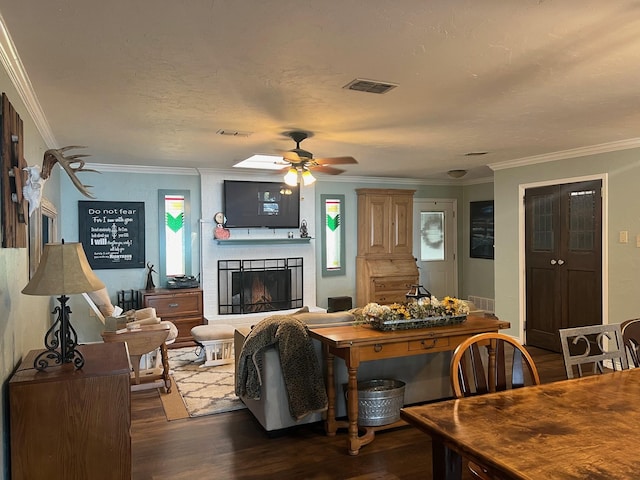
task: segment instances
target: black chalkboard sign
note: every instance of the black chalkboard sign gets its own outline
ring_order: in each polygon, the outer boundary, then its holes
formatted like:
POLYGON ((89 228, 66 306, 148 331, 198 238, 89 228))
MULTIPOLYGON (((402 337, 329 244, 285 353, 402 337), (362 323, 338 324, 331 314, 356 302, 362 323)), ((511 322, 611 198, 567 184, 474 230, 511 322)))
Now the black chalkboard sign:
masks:
POLYGON ((143 202, 78 201, 79 223, 79 239, 83 246, 90 265, 94 269, 141 268, 145 268, 145 214, 143 202))

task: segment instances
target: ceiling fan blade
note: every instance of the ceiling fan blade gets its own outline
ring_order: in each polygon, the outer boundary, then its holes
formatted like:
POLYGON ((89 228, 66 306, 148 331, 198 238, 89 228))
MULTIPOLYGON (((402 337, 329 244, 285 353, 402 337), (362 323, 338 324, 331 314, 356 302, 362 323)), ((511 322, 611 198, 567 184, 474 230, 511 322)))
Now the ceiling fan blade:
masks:
POLYGON ((319 172, 328 174, 332 175, 336 175, 344 172, 345 170, 340 169, 328 166, 321 165, 317 165, 310 168, 313 172, 319 172))
POLYGON ((356 159, 350 156, 345 156, 343 157, 317 158, 313 158, 315 162, 320 165, 329 165, 350 164, 356 164, 358 163, 356 159))

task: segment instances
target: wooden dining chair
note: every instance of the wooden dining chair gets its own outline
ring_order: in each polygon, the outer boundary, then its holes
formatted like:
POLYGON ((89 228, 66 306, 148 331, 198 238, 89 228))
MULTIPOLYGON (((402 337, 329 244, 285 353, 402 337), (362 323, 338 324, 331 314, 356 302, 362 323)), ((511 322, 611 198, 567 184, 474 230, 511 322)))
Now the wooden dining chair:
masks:
POLYGON ((458 398, 522 387, 528 385, 540 384, 539 376, 533 359, 524 346, 510 336, 498 333, 484 333, 470 337, 455 349, 451 362, 451 381, 454 395, 458 398), (482 353, 482 345, 487 350, 482 353))
POLYGON ((624 345, 626 348, 628 356, 628 361, 629 359, 635 368, 640 367, 640 317, 622 322, 620 326, 624 345))
MULTIPOLYGON (((450 368, 450 376, 453 392, 456 398, 460 398, 527 386, 540 384, 540 379, 534 360, 524 346, 511 337, 500 333, 483 333, 471 337, 463 342, 456 348, 452 357, 450 368)), ((491 480, 494 478, 482 466, 473 462, 468 462, 468 468, 475 478, 483 480, 491 480)))
POLYGON ((628 369, 628 361, 622 336, 620 324, 608 324, 606 325, 597 325, 560 329, 559 332, 567 378, 581 377, 588 374, 598 374, 609 371, 628 369), (591 366, 591 371, 583 370, 583 366, 591 366))

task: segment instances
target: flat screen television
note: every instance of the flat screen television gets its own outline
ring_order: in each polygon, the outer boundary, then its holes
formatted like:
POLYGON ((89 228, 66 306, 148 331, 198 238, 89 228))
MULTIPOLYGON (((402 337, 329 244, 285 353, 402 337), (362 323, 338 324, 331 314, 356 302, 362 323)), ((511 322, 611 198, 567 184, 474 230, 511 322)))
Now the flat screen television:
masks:
POLYGON ((224 210, 227 222, 226 227, 233 228, 299 228, 299 219, 300 203, 299 188, 289 186, 282 182, 266 182, 225 180, 223 193, 224 201, 224 210))

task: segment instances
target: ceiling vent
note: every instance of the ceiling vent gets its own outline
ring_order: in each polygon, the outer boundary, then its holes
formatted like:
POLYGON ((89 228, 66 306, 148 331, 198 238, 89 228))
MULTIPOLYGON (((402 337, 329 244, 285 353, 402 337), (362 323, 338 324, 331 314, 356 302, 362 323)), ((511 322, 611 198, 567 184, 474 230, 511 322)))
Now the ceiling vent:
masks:
POLYGON ((365 92, 379 94, 383 94, 398 86, 399 85, 387 82, 383 82, 372 80, 359 79, 355 79, 343 87, 346 89, 365 92))
POLYGON ((473 151, 471 152, 465 153, 464 156, 480 156, 488 154, 488 152, 486 151, 473 151))

